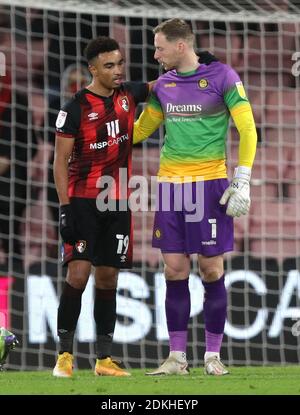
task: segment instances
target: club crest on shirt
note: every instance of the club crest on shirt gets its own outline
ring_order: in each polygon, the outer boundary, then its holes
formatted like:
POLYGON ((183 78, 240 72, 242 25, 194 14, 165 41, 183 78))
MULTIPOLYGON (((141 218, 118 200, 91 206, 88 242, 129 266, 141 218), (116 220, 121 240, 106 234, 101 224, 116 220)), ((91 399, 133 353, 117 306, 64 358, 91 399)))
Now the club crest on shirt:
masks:
POLYGON ((63 127, 65 123, 67 115, 67 112, 60 110, 56 120, 56 127, 59 128, 63 127))
POLYGON ((84 240, 79 240, 75 245, 75 249, 76 249, 78 253, 83 253, 85 251, 86 247, 86 241, 84 240))
POLYGON ((128 112, 129 110, 129 102, 127 97, 126 96, 119 98, 119 104, 123 109, 124 111, 128 112))
POLYGON ((205 79, 203 78, 199 80, 198 83, 199 88, 202 89, 207 88, 208 84, 208 81, 205 79))

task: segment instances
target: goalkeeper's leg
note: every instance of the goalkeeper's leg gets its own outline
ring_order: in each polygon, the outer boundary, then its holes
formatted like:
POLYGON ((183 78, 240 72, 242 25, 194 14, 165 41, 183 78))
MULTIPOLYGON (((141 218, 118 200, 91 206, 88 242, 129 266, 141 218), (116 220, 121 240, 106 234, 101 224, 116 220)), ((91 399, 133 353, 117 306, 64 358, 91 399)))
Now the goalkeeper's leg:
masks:
POLYGON ((168 254, 164 253, 163 256, 165 264, 165 271, 167 291, 166 292, 166 303, 165 301, 167 323, 169 338, 170 351, 169 356, 165 362, 157 369, 146 374, 151 376, 162 375, 168 375, 172 374, 185 375, 189 373, 186 357, 186 351, 188 323, 190 312, 190 294, 188 284, 188 278, 190 266, 190 262, 189 257, 184 254, 168 254))
POLYGON ((204 357, 205 366, 204 370, 206 374, 218 376, 228 374, 228 371, 220 359, 220 352, 223 336, 226 317, 227 305, 227 295, 224 283, 223 264, 223 256, 207 257, 199 256, 199 260, 200 272, 205 292, 205 297, 203 309, 205 326, 205 333, 206 351, 204 357))

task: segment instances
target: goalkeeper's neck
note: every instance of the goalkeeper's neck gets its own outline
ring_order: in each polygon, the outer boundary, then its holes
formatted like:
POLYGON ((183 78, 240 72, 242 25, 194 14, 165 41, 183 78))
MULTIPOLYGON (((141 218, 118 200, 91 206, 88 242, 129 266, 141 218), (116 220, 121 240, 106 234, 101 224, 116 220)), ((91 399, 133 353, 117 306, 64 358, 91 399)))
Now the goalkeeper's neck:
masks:
POLYGON ((175 68, 178 73, 186 73, 194 71, 198 68, 200 64, 199 62, 199 58, 196 54, 194 50, 189 48, 184 54, 182 54, 178 60, 178 63, 175 68))

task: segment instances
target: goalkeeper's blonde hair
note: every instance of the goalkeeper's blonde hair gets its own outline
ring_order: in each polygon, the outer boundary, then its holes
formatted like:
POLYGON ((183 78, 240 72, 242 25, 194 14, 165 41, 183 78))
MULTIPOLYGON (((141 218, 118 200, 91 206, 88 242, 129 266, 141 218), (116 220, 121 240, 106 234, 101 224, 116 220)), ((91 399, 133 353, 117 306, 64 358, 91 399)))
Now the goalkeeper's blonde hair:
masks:
POLYGON ((153 34, 159 33, 163 33, 168 41, 175 41, 179 39, 183 39, 193 47, 195 36, 189 24, 185 20, 177 18, 172 18, 161 23, 153 29, 153 34))

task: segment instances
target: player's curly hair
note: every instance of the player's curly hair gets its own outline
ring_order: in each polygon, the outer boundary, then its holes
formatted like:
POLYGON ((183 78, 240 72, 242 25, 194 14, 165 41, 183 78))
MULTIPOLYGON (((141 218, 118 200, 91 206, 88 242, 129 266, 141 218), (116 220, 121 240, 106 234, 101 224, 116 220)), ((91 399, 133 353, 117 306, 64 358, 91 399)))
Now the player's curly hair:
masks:
POLYGON ((88 62, 89 62, 93 59, 99 55, 97 54, 118 50, 120 49, 119 45, 117 41, 111 38, 104 36, 98 36, 100 37, 90 40, 86 47, 84 51, 84 55, 88 62))
POLYGON ((194 35, 190 25, 184 20, 179 18, 172 18, 161 23, 153 29, 153 33, 155 34, 160 32, 163 33, 168 41, 175 41, 179 39, 183 39, 191 43, 195 42, 194 41, 194 35))

